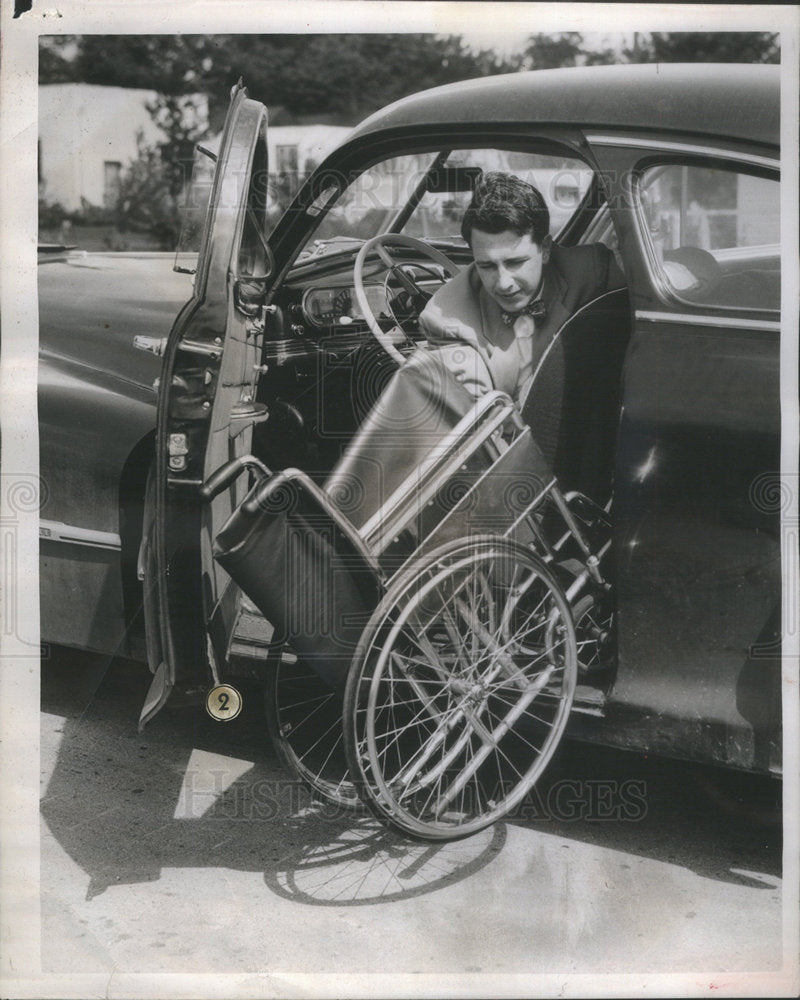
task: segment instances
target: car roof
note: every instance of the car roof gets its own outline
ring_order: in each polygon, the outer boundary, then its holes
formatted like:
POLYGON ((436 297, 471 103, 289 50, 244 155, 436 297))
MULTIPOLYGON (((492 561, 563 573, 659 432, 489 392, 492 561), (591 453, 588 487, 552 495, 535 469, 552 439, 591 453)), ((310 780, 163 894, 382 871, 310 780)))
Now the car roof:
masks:
POLYGON ((389 129, 464 123, 469 125, 529 123, 700 134, 710 138, 742 140, 776 146, 780 143, 780 67, 772 65, 714 64, 630 64, 530 71, 464 81, 421 92, 395 102, 366 119, 351 135, 351 140, 389 129))

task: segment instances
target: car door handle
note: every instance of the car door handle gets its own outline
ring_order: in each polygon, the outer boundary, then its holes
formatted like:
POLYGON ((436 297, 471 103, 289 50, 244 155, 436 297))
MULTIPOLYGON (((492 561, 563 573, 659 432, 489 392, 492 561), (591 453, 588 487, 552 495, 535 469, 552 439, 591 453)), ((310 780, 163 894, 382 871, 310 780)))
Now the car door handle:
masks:
POLYGON ((133 345, 136 349, 151 353, 162 358, 166 350, 167 338, 159 338, 142 335, 135 335, 133 339, 133 345))

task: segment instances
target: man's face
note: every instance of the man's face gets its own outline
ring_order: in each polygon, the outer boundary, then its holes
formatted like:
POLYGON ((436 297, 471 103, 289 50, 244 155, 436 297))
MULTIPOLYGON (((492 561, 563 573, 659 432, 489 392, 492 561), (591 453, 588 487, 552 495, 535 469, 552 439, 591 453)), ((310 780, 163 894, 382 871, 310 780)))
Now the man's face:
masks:
POLYGON ((549 260, 551 238, 546 236, 539 247, 528 234, 522 235, 512 230, 494 234, 473 228, 471 235, 471 244, 479 277, 485 289, 506 312, 516 312, 524 308, 537 294, 541 281, 543 265, 549 260))

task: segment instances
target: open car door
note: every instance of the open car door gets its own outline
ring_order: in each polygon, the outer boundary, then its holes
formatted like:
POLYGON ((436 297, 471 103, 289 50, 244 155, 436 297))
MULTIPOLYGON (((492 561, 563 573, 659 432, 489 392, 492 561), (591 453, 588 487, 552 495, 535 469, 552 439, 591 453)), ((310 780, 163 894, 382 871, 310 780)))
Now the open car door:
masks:
POLYGON ((226 573, 212 561, 211 540, 244 494, 248 477, 242 476, 209 504, 200 503, 199 491, 205 479, 222 464, 249 452, 254 424, 267 418, 266 406, 255 402, 262 343, 257 307, 247 303, 262 300, 270 270, 266 241, 267 183, 266 107, 250 99, 240 82, 234 90, 221 141, 196 266, 192 299, 180 311, 166 344, 158 397, 156 450, 152 506, 154 516, 145 569, 146 583, 155 595, 157 627, 149 629, 148 653, 154 677, 140 716, 141 727, 163 707, 177 679, 189 686, 205 682, 209 666, 215 679, 237 602, 237 592, 226 573))

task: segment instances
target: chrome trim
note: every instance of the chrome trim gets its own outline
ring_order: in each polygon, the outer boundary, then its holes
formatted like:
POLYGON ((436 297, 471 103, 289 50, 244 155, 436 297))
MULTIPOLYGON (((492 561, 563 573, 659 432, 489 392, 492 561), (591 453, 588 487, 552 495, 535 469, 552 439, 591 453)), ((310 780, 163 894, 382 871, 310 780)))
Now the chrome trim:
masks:
POLYGON ((643 174, 637 170, 634 176, 628 176, 625 186, 627 195, 633 208, 635 221, 636 237, 643 252, 646 264, 646 268, 652 283, 660 299, 667 302, 673 301, 677 296, 668 283, 656 251, 650 225, 641 195, 641 183, 643 174))
POLYGON ((345 291, 350 293, 351 302, 353 301, 354 291, 351 284, 346 283, 340 286, 330 285, 317 287, 311 286, 305 289, 302 294, 300 304, 300 308, 302 312, 303 318, 307 323, 316 328, 323 328, 336 325, 335 320, 332 322, 322 319, 315 319, 308 306, 308 300, 323 293, 333 293, 335 302, 335 297, 345 291))
POLYGON ((215 344, 209 344, 202 342, 193 341, 188 339, 182 339, 178 345, 179 349, 185 352, 210 357, 212 360, 218 358, 222 350, 222 342, 215 344))
POLYGON ((121 540, 118 534, 73 526, 58 522, 41 519, 39 523, 39 537, 46 540, 108 550, 121 550, 121 540))
POLYGON ((705 146, 683 142, 647 139, 633 136, 592 135, 586 132, 585 137, 587 142, 599 145, 643 148, 673 153, 680 153, 726 159, 776 170, 780 170, 780 159, 733 151, 723 147, 705 146))
MULTIPOLYGON (((334 298, 345 291, 350 292, 351 312, 349 316, 350 323, 357 324, 364 322, 364 317, 360 315, 352 315, 353 308, 357 308, 354 286, 347 282, 341 285, 330 284, 321 286, 312 286, 305 289, 302 295, 300 305, 304 320, 309 324, 318 329, 334 328, 338 330, 351 324, 340 324, 341 317, 334 317, 333 320, 315 319, 308 307, 308 300, 318 294, 331 292, 335 293, 334 298)), ((365 289, 374 289, 381 290, 384 286, 378 282, 371 282, 365 285, 365 289)))
POLYGON ((768 332, 780 332, 780 322, 769 320, 754 320, 720 316, 714 316, 641 310, 637 310, 635 314, 637 321, 650 322, 656 322, 741 329, 749 329, 768 332))
POLYGON ((287 338, 276 341, 268 341, 264 343, 263 358, 264 362, 280 365, 289 361, 304 358, 313 358, 316 352, 315 342, 311 341, 303 342, 287 338))

